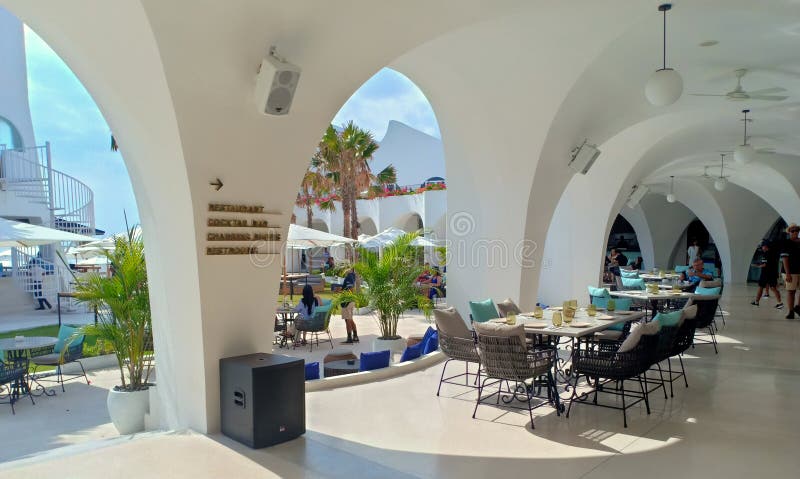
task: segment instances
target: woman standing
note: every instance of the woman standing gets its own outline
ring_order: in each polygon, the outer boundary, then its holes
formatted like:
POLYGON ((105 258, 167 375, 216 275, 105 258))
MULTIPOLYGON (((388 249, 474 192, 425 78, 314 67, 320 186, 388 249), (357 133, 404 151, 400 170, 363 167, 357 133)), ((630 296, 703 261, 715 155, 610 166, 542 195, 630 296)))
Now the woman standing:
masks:
MULTIPOLYGON (((356 325, 353 319, 354 305, 353 301, 341 304, 341 314, 346 324, 347 338, 348 339, 341 344, 350 344, 359 342, 356 325)), ((345 276, 342 286, 342 291, 351 291, 355 288, 356 280, 356 275, 354 269, 351 268, 345 276)))

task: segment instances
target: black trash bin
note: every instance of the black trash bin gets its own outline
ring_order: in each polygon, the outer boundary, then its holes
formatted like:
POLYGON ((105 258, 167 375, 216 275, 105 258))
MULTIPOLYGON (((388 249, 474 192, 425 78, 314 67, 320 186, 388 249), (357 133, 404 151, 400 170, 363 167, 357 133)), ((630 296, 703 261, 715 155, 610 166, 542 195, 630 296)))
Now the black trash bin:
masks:
POLYGON ((261 448, 281 443, 295 438, 305 433, 305 377, 303 360, 286 356, 264 353, 246 355, 220 359, 220 382, 221 428, 223 434, 252 448, 261 448))

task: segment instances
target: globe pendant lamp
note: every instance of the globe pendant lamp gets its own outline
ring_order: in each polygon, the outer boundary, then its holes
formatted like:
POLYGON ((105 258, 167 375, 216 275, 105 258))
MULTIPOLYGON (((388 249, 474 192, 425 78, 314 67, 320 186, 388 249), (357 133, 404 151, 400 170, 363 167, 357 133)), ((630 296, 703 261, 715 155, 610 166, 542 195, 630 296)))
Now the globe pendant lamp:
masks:
POLYGON ((751 111, 748 109, 743 110, 744 116, 744 140, 742 145, 735 146, 734 155, 734 159, 737 163, 746 164, 751 162, 756 159, 757 154, 752 145, 748 144, 747 129, 747 125, 748 121, 752 121, 747 118, 747 114, 751 111))
POLYGON ((676 197, 674 193, 674 176, 671 176, 670 191, 668 195, 667 193, 666 199, 668 203, 675 203, 676 201, 676 197))
POLYGON ((652 105, 660 107, 669 105, 677 101, 681 96, 683 89, 683 82, 681 76, 674 69, 666 67, 666 12, 672 8, 672 4, 663 4, 658 7, 659 11, 663 12, 663 33, 662 68, 654 72, 649 79, 645 88, 645 95, 647 99, 652 105))
POLYGON ((724 160, 725 154, 721 154, 721 161, 720 176, 714 183, 714 188, 719 191, 724 191, 727 186, 727 179, 723 176, 724 170, 724 160))

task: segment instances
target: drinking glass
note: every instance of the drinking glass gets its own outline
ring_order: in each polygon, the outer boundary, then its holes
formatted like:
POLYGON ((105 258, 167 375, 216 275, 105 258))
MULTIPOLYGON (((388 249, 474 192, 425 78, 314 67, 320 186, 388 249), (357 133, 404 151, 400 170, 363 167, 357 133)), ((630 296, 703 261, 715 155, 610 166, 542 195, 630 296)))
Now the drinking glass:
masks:
POLYGON ((571 323, 575 315, 576 310, 570 306, 564 310, 563 317, 563 322, 567 324, 571 323))
POLYGON ((534 310, 534 317, 537 319, 542 319, 543 317, 543 310, 541 307, 537 306, 536 306, 534 310))
POLYGON ((517 318, 516 314, 512 313, 511 313, 507 315, 506 322, 508 325, 512 325, 512 326, 516 324, 516 320, 517 318))
POLYGON ((557 311, 554 311, 553 314, 552 318, 552 322, 553 326, 558 327, 562 326, 562 317, 561 312, 557 311))
POLYGON ((573 299, 569 301, 571 307, 577 309, 578 305, 578 301, 577 299, 573 299))
POLYGON ((588 316, 593 317, 596 315, 597 311, 596 305, 592 304, 589 304, 587 307, 587 312, 588 316))
POLYGON ((607 301, 607 305, 606 309, 610 312, 615 311, 615 300, 613 299, 608 299, 607 301))

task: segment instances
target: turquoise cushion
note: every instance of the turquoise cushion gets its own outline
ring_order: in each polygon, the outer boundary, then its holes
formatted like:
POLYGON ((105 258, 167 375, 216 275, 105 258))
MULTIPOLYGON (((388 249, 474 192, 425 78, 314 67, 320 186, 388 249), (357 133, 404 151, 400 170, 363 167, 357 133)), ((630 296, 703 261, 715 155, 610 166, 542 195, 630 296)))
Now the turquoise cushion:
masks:
POLYGON ((626 278, 638 278, 639 276, 639 271, 635 270, 620 270, 621 277, 626 278))
POLYGON ((590 297, 592 305, 593 304, 599 308, 606 308, 607 306, 608 301, 609 297, 596 296, 592 296, 590 297))
POLYGON ((77 328, 68 326, 62 325, 59 330, 57 343, 55 344, 54 351, 56 353, 61 353, 70 337, 77 332, 77 328))
POLYGON ((620 311, 630 311, 632 304, 633 299, 627 298, 615 298, 615 310, 620 311))
POLYGON ((695 294, 700 295, 719 295, 721 291, 721 287, 709 288, 700 287, 698 286, 695 290, 695 294))
POLYGON ((645 290, 645 284, 644 279, 638 278, 631 278, 621 277, 622 284, 624 289, 631 290, 645 290))
POLYGON ((604 288, 600 288, 589 286, 587 286, 588 291, 590 296, 593 297, 602 297, 606 298, 610 296, 608 290, 604 288))
POLYGON ((607 328, 608 330, 623 331, 625 326, 626 322, 620 322, 614 324, 607 328))
POLYGON ((655 316, 654 321, 658 321, 662 327, 673 327, 677 326, 681 318, 682 310, 667 313, 661 312, 655 316))
POLYGON ((492 299, 487 299, 483 301, 469 301, 469 307, 473 321, 480 323, 493 319, 499 318, 499 315, 492 299))
POLYGON ((689 267, 688 265, 676 265, 675 267, 675 271, 676 273, 680 273, 688 271, 689 267))

